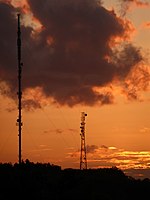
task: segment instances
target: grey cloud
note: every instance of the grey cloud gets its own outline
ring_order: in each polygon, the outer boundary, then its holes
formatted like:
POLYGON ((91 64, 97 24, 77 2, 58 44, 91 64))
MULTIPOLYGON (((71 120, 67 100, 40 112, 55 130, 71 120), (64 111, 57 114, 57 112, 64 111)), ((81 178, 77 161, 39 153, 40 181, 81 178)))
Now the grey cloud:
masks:
POLYGON ((87 145, 86 147, 87 153, 94 153, 97 148, 98 150, 98 146, 96 145, 87 145))
MULTIPOLYGON (((44 97, 51 97, 53 101, 63 105, 73 106, 79 104, 83 104, 92 106, 98 103, 100 105, 113 103, 114 98, 112 92, 104 93, 99 93, 93 90, 93 87, 100 87, 107 86, 116 77, 123 80, 135 65, 143 59, 140 50, 132 45, 125 46, 122 51, 115 56, 109 44, 111 37, 124 37, 126 28, 122 20, 117 17, 115 13, 106 9, 101 5, 101 1, 91 0, 64 0, 60 1, 52 0, 51 1, 45 0, 27 0, 35 17, 40 20, 44 28, 37 38, 31 37, 32 29, 22 26, 22 60, 24 64, 23 69, 23 91, 27 88, 31 88, 42 87, 44 93, 44 97), (105 58, 106 56, 111 57, 114 62, 108 62, 105 58), (50 43, 46 42, 50 39, 50 43)), ((1 22, 0 45, 0 65, 1 81, 5 81, 9 85, 10 89, 9 96, 16 98, 17 83, 16 42, 17 21, 12 13, 16 10, 11 6, 0 3, 0 18, 1 22)), ((42 107, 39 102, 33 99, 28 99, 24 104, 26 108, 33 107, 33 108, 42 107)))
POLYGON ((120 11, 122 16, 125 16, 131 5, 129 4, 133 3, 138 7, 144 7, 142 6, 146 7, 150 5, 149 1, 147 0, 142 1, 144 0, 119 0, 119 2, 121 5, 121 10, 120 11))

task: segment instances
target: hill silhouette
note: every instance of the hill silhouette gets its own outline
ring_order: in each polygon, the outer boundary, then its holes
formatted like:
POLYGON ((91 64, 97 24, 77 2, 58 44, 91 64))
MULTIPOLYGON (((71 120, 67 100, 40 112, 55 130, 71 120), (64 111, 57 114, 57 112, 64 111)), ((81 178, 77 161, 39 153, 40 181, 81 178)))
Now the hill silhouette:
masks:
POLYGON ((57 200, 61 199, 70 200, 84 199, 89 200, 131 200, 142 199, 149 195, 150 187, 150 179, 145 179, 141 180, 126 176, 121 170, 115 167, 112 168, 80 170, 76 169, 66 169, 62 170, 60 166, 55 165, 48 163, 33 163, 27 160, 20 165, 8 163, 0 164, 0 200, 14 199, 18 199, 25 200, 23 199, 44 200, 57 200))

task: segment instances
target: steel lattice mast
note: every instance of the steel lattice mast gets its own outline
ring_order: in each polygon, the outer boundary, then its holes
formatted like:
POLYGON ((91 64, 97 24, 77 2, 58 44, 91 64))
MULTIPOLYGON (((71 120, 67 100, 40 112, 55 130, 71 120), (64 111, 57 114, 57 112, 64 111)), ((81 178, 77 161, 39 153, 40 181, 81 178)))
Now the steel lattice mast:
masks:
POLYGON ((84 112, 82 112, 81 115, 81 125, 80 127, 81 131, 80 135, 81 137, 81 144, 80 159, 80 167, 81 171, 83 169, 87 169, 87 163, 86 154, 86 150, 85 135, 85 117, 88 115, 84 112))
POLYGON ((18 129, 19 145, 19 164, 21 164, 22 160, 21 144, 22 128, 22 116, 21 112, 22 108, 22 101, 21 103, 22 95, 21 80, 22 69, 22 65, 23 65, 21 61, 21 36, 20 21, 20 14, 16 15, 18 16, 18 26, 17 39, 18 55, 18 93, 17 91, 18 99, 18 114, 17 123, 19 128, 18 129))

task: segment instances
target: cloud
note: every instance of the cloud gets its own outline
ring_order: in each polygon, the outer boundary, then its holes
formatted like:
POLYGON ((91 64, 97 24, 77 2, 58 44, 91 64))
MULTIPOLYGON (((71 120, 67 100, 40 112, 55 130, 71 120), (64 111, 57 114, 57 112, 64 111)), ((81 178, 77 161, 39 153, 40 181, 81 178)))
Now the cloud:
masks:
MULTIPOLYGON (((59 134, 70 133, 73 134, 71 133, 76 133, 79 131, 76 129, 72 129, 70 128, 66 129, 62 129, 56 128, 58 129, 45 130, 44 133, 47 134, 54 133, 59 134)), ((54 125, 54 124, 53 123, 53 125, 54 125)))
POLYGON ((126 96, 128 100, 136 100, 143 101, 142 97, 139 95, 138 91, 145 91, 149 90, 150 86, 150 74, 149 67, 144 65, 143 66, 141 62, 141 66, 139 67, 135 66, 133 70, 128 75, 122 86, 122 91, 126 96))
POLYGON ((150 6, 150 2, 149 4, 148 0, 143 0, 145 1, 139 0, 123 0, 119 1, 121 4, 121 15, 124 16, 126 15, 127 11, 131 10, 131 7, 133 10, 133 7, 146 8, 148 8, 150 6))
POLYGON ((142 133, 149 134, 150 132, 150 128, 148 127, 144 127, 140 129, 141 134, 142 133))
POLYGON ((150 178, 150 169, 128 169, 124 170, 124 173, 128 175, 127 176, 133 177, 137 179, 145 179, 150 178))
POLYGON ((150 22, 149 21, 142 24, 142 28, 147 29, 149 29, 150 27, 150 22))
POLYGON ((58 129, 50 130, 45 130, 44 133, 46 134, 53 133, 60 134, 64 133, 64 130, 57 128, 58 129))
MULTIPOLYGON (((112 146, 108 147, 104 145, 103 144, 100 148, 96 145, 87 145, 87 157, 88 167, 91 168, 96 168, 111 167, 115 166, 123 170, 136 169, 149 169, 150 167, 150 152, 148 151, 131 151, 123 149, 119 149, 116 147, 112 146)), ((68 153, 69 157, 74 159, 79 158, 80 151, 78 149, 76 152, 68 153)))
MULTIPOLYGON (((66 0, 58 1, 54 0, 48 1, 36 0, 28 0, 28 12, 32 12, 33 17, 29 20, 36 19, 40 23, 42 27, 41 31, 36 32, 35 26, 31 27, 31 23, 22 24, 21 30, 22 32, 22 60, 24 64, 22 72, 23 106, 28 110, 42 107, 50 102, 54 103, 56 102, 61 105, 67 105, 71 107, 75 105, 82 104, 91 106, 98 105, 110 104, 114 102, 114 96, 112 91, 100 92, 94 90, 95 87, 102 88, 107 86, 115 80, 124 81, 133 68, 144 59, 139 48, 129 43, 118 45, 118 47, 111 46, 111 41, 117 38, 126 39, 130 31, 129 22, 118 17, 114 11, 109 11, 102 6, 101 1, 91 0, 74 1, 66 0), (35 93, 32 92, 34 89, 35 93)), ((5 94, 16 100, 17 84, 17 65, 16 34, 17 28, 16 13, 16 8, 8 4, 0 3, 0 18, 1 22, 0 45, 0 65, 1 81, 5 82, 9 90, 5 90, 5 94)))
POLYGON ((97 148, 98 150, 98 146, 94 145, 87 145, 86 150, 87 148, 87 153, 92 153, 96 151, 97 148))
POLYGON ((148 6, 149 4, 150 3, 146 0, 142 1, 144 0, 121 0, 122 2, 127 3, 134 3, 138 6, 148 6))

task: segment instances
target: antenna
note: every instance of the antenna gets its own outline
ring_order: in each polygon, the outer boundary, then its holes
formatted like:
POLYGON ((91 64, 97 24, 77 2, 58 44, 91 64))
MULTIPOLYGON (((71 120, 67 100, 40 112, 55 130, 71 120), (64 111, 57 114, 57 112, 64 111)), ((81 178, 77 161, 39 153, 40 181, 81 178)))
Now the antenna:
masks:
POLYGON ((18 18, 18 24, 17 39, 18 55, 18 93, 17 91, 18 99, 18 113, 17 124, 19 128, 18 128, 19 144, 19 164, 21 164, 22 157, 21 152, 21 144, 22 128, 22 117, 21 113, 22 105, 21 107, 22 101, 21 103, 22 96, 21 81, 21 76, 23 63, 21 61, 21 37, 20 22, 20 14, 17 14, 18 18))
POLYGON ((80 159, 80 167, 81 171, 83 169, 87 169, 87 165, 86 152, 85 137, 85 117, 88 115, 84 112, 82 112, 81 115, 81 127, 80 125, 81 133, 80 132, 81 140, 81 144, 80 159))

